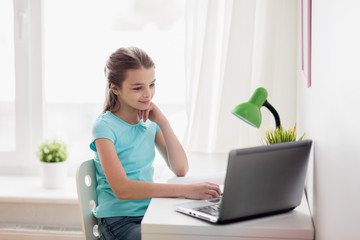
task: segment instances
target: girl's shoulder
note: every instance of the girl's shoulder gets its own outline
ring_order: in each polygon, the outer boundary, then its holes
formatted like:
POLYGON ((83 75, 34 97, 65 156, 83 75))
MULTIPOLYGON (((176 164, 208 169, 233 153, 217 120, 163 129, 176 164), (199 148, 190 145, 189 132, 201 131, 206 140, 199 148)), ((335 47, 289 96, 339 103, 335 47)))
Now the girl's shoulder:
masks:
POLYGON ((96 118, 95 123, 95 124, 99 124, 109 122, 113 121, 112 120, 112 119, 109 113, 111 112, 106 112, 102 114, 96 118))
POLYGON ((112 128, 117 123, 116 119, 112 116, 111 112, 106 112, 98 116, 93 125, 93 128, 112 128))

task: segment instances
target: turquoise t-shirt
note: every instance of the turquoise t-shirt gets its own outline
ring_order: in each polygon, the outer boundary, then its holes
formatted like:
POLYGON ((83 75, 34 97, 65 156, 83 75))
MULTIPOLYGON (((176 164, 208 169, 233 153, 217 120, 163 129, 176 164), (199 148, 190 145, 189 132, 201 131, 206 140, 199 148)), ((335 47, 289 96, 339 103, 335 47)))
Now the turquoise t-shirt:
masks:
POLYGON ((96 168, 98 205, 94 211, 94 215, 98 218, 121 216, 144 216, 151 199, 137 200, 119 200, 115 195, 110 187, 108 182, 102 169, 97 151, 94 141, 99 138, 105 138, 111 140, 114 144, 119 159, 127 175, 128 179, 140 181, 153 182, 153 175, 154 173, 153 162, 155 155, 155 136, 160 127, 157 124, 149 120, 144 123, 142 119, 138 124, 134 125, 129 124, 120 119, 108 111, 98 117, 93 125, 91 149, 95 152, 94 160, 96 168))

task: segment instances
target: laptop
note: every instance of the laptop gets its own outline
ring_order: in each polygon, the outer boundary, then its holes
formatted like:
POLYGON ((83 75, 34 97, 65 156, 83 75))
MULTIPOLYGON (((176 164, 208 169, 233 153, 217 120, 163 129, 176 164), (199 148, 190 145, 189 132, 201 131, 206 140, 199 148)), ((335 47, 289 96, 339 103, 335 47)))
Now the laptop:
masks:
POLYGON ((229 151, 227 170, 224 185, 224 190, 222 196, 217 198, 205 200, 196 200, 176 205, 175 210, 182 213, 204 220, 214 223, 221 223, 238 220, 242 220, 275 214, 290 211, 297 207, 301 203, 304 187, 309 157, 312 141, 310 140, 299 141, 233 150, 229 151))

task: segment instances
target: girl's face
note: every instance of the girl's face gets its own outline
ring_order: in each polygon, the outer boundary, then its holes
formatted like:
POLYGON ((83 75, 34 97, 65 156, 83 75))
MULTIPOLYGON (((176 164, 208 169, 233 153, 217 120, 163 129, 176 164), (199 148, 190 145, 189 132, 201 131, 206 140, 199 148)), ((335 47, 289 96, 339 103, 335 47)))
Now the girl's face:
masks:
POLYGON ((113 92, 117 95, 121 105, 120 104, 121 108, 125 107, 129 107, 138 110, 146 110, 150 105, 150 103, 154 95, 155 91, 155 71, 154 67, 147 69, 143 68, 135 70, 128 70, 126 79, 123 81, 121 89, 117 87, 113 88, 113 92))

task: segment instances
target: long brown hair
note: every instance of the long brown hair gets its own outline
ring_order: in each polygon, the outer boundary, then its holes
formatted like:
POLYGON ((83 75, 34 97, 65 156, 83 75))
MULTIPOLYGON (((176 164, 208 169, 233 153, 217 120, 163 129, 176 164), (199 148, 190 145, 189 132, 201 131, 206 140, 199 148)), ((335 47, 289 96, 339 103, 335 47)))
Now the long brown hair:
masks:
POLYGON ((121 48, 112 53, 106 63, 104 70, 105 75, 107 79, 106 90, 106 97, 103 109, 103 114, 107 111, 113 111, 117 103, 117 96, 112 92, 111 88, 111 84, 113 84, 121 89, 123 81, 126 79, 126 74, 128 70, 134 70, 142 68, 142 67, 147 69, 156 66, 152 60, 147 53, 139 48, 135 47, 129 47, 127 48, 121 48))

